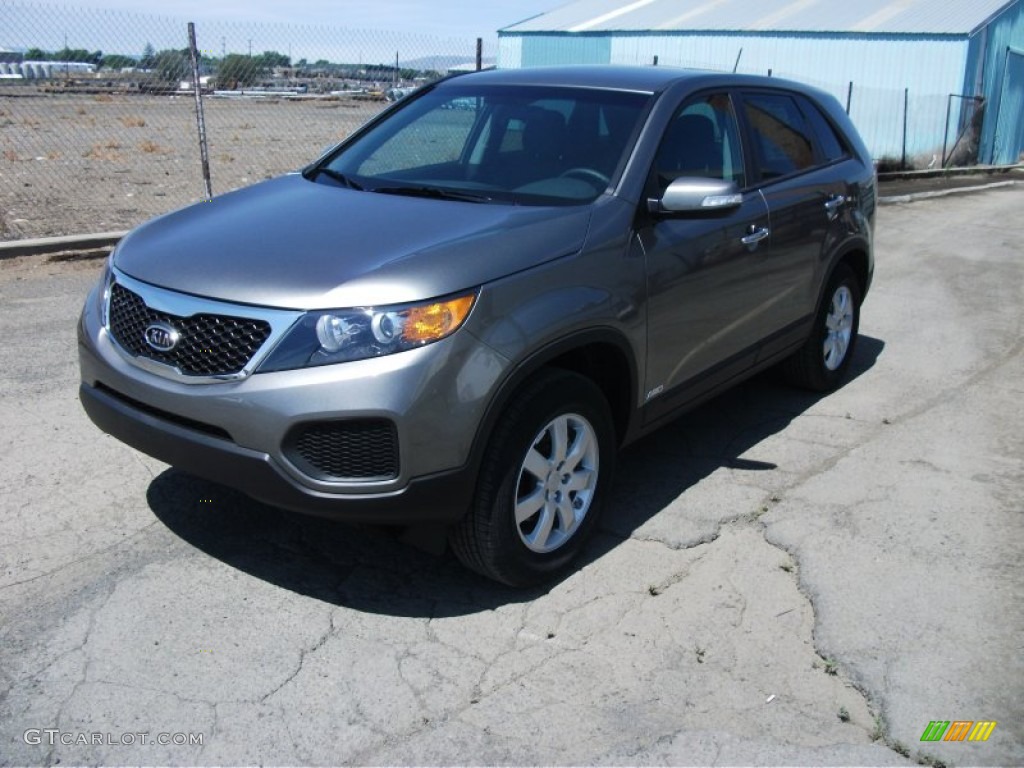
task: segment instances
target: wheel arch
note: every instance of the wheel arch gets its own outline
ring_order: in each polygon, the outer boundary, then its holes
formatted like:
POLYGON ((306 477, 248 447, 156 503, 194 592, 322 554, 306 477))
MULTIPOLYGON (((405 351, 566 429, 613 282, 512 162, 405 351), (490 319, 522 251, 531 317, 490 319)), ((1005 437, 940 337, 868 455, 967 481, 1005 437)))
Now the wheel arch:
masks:
POLYGON ((635 403, 637 388, 637 363, 628 341, 618 332, 612 329, 592 329, 567 336, 536 351, 519 363, 504 379, 498 387, 487 408, 475 435, 471 455, 474 462, 478 463, 498 419, 516 393, 538 371, 545 368, 558 368, 574 372, 589 378, 598 386, 608 403, 616 433, 616 443, 621 446, 635 430, 635 403))
POLYGON ((865 297, 872 281, 872 266, 866 249, 862 247, 847 249, 832 268, 832 272, 840 263, 845 263, 850 267, 857 279, 860 293, 861 302, 865 297))

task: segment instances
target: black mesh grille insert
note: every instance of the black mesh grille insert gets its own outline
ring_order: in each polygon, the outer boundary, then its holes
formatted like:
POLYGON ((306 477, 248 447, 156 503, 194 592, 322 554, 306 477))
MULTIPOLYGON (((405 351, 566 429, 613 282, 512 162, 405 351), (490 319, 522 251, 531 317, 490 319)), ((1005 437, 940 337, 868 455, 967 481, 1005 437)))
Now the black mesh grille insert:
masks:
POLYGON ((314 476, 325 480, 388 480, 399 476, 399 458, 397 433, 393 423, 384 419, 359 419, 304 425, 294 433, 287 451, 296 464, 314 476))
POLYGON ((223 315, 197 314, 185 318, 149 309, 141 297, 117 283, 112 289, 110 301, 110 331, 120 345, 134 354, 176 367, 188 375, 224 375, 240 372, 271 333, 270 325, 265 321, 223 315), (148 344, 144 335, 147 327, 154 323, 161 323, 172 327, 180 333, 180 341, 168 352, 157 351, 148 344))

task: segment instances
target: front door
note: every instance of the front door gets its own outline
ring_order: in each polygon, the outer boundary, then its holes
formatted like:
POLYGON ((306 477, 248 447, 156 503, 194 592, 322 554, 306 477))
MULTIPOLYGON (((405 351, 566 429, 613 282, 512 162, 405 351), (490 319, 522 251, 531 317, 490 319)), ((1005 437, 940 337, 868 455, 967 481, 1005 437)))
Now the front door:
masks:
POLYGON ((725 93, 710 93, 683 102, 666 131, 650 174, 648 196, 658 197, 675 177, 699 177, 732 180, 744 191, 741 206, 726 211, 673 215, 640 214, 637 232, 646 257, 648 292, 648 346, 646 386, 647 421, 653 420, 749 368, 758 342, 766 335, 773 297, 771 243, 768 208, 760 192, 747 184, 738 125, 732 99, 725 93))

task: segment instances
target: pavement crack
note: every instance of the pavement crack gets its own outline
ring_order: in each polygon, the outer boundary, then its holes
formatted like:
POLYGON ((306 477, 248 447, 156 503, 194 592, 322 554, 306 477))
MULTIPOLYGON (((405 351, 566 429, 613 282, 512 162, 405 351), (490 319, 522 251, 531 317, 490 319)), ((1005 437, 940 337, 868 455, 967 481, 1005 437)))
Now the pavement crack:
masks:
POLYGON ((724 521, 717 526, 715 530, 694 539, 676 543, 670 543, 656 537, 651 537, 634 534, 621 538, 624 541, 628 539, 636 542, 657 544, 673 552, 680 552, 698 548, 714 542, 718 539, 721 533, 722 525, 726 524, 730 521, 724 521))
MULTIPOLYGON (((814 599, 804 583, 804 573, 798 554, 783 544, 772 540, 769 535, 767 526, 759 517, 754 524, 767 545, 785 554, 793 567, 784 570, 792 580, 797 591, 809 607, 811 618, 811 646, 814 653, 822 660, 825 673, 839 677, 845 685, 856 691, 863 701, 867 711, 874 721, 876 732, 882 716, 871 692, 864 682, 850 672, 851 667, 836 656, 829 654, 821 648, 818 639, 819 614, 814 599)), ((873 741, 877 737, 866 726, 859 726, 873 741)))
POLYGON ((332 610, 328 617, 328 626, 321 634, 312 645, 301 650, 299 658, 293 670, 282 682, 267 693, 257 699, 259 703, 263 704, 295 679, 303 669, 307 657, 319 651, 333 635, 335 631, 334 620, 334 611, 332 610))
POLYGON ((83 562, 96 558, 109 552, 123 547, 134 539, 145 533, 155 526, 161 524, 159 520, 155 520, 137 530, 125 538, 107 546, 77 558, 63 562, 60 566, 28 578, 0 586, 0 592, 19 586, 31 583, 60 572, 83 562))

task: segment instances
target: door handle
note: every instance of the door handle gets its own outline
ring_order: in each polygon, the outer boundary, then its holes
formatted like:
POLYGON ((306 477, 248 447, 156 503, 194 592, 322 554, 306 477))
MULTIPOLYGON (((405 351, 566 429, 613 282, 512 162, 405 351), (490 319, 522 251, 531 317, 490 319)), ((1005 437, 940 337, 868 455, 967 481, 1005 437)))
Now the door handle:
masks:
POLYGON ((840 208, 847 202, 847 198, 842 195, 833 195, 825 201, 824 206, 829 220, 833 220, 838 216, 840 208))
POLYGON ((755 225, 751 225, 749 232, 750 233, 741 238, 741 243, 747 246, 755 246, 761 241, 769 237, 770 233, 769 229, 765 227, 758 227, 755 225))

